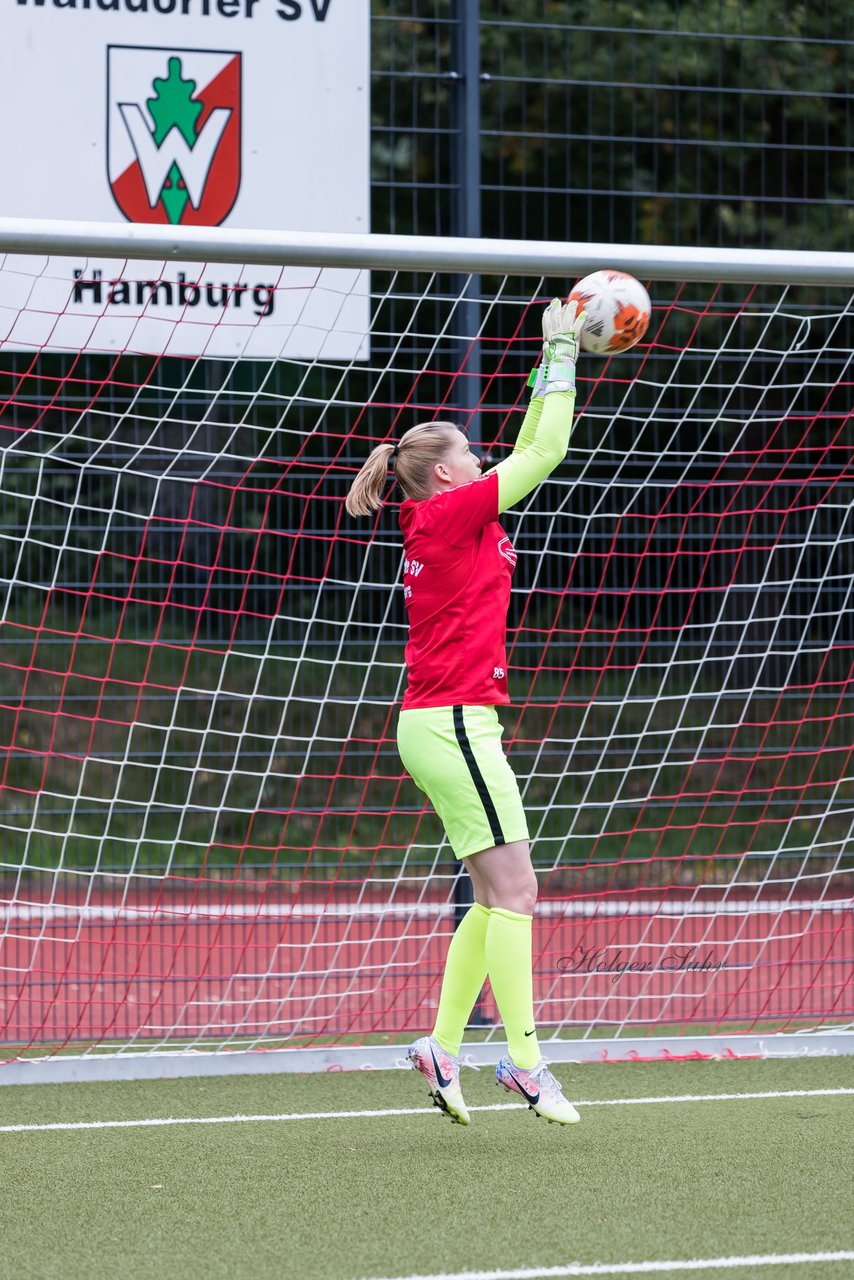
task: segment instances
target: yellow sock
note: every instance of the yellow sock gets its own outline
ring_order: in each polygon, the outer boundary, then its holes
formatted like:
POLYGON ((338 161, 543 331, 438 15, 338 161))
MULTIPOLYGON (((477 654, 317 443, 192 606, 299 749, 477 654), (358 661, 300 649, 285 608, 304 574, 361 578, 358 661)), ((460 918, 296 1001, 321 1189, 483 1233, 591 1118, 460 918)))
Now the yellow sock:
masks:
POLYGON ((494 995, 506 1032, 510 1057, 516 1066, 527 1069, 536 1066, 540 1059, 533 1011, 532 945, 533 917, 498 908, 491 908, 485 946, 487 970, 494 995))
POLYGON ((490 916, 490 910, 476 901, 470 908, 455 931, 449 947, 443 978, 435 1026, 432 1035, 447 1053, 459 1054, 464 1032, 475 1003, 486 978, 485 942, 490 916))

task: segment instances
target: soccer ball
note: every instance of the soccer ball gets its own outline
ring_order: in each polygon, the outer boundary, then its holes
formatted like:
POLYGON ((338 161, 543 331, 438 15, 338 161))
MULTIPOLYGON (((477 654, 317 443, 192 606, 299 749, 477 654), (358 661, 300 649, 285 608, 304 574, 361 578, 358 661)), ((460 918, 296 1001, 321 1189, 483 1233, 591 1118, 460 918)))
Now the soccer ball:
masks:
POLYGON ((582 308, 588 312, 580 340, 581 349, 601 355, 607 355, 628 350, 642 338, 648 327, 651 311, 649 295, 643 285, 629 274, 615 270, 600 270, 585 277, 576 284, 569 295, 569 301, 577 300, 582 308))

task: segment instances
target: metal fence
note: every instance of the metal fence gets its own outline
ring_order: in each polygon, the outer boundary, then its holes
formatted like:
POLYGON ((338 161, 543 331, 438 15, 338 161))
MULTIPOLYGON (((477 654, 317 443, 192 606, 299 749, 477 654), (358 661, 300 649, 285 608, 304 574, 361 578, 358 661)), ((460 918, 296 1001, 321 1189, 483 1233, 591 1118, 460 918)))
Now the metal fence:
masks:
POLYGON ((459 234, 462 223, 453 185, 464 177, 470 157, 456 154, 476 132, 483 234, 535 239, 839 249, 852 245, 850 150, 852 143, 851 91, 854 20, 850 6, 829 0, 792 5, 785 0, 627 0, 376 0, 373 9, 373 229, 422 234, 459 234))

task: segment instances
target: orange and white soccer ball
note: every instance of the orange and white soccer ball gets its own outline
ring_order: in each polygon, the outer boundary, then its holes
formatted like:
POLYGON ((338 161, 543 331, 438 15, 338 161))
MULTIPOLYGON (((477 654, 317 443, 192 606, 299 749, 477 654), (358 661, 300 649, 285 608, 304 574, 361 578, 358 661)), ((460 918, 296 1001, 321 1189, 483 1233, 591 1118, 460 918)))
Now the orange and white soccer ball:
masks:
POLYGON ((629 350, 644 336, 650 320, 651 306, 649 295, 643 285, 631 275, 617 270, 600 270, 585 277, 575 285, 569 295, 569 301, 577 300, 588 314, 581 336, 581 349, 601 355, 608 355, 629 350))

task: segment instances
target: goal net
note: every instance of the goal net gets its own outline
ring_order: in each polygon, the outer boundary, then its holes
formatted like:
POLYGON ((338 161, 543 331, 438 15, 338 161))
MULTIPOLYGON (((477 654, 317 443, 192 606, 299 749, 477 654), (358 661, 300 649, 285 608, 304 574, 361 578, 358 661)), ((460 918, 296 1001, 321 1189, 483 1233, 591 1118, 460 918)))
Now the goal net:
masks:
MULTIPOLYGON (((213 1070, 393 1064, 409 1040, 431 1029, 447 945, 467 893, 436 815, 403 770, 395 747, 406 633, 396 489, 376 519, 350 520, 342 499, 371 446, 435 415, 455 419, 494 463, 512 447, 524 412, 543 305, 593 266, 620 266, 645 279, 655 307, 647 338, 627 355, 581 358, 576 424, 566 462, 502 521, 517 550, 508 636, 512 706, 501 711, 506 749, 523 793, 541 891, 535 926, 535 1004, 545 1052, 551 1059, 788 1051, 853 1046, 854 883, 854 467, 851 417, 854 256, 828 282, 805 255, 752 255, 751 277, 725 253, 703 268, 663 249, 649 267, 641 254, 568 246, 560 271, 554 255, 480 241, 477 269, 453 241, 402 256, 365 237, 371 253, 338 267, 333 236, 309 264, 285 239, 254 248, 255 262, 222 267, 188 231, 181 266, 134 240, 108 262, 81 229, 75 254, 32 232, 29 252, 0 253, 0 741, 0 1039, 6 1080, 75 1071, 213 1070)), ((502 1033, 488 984, 474 1013, 469 1052, 493 1059, 502 1033)))

